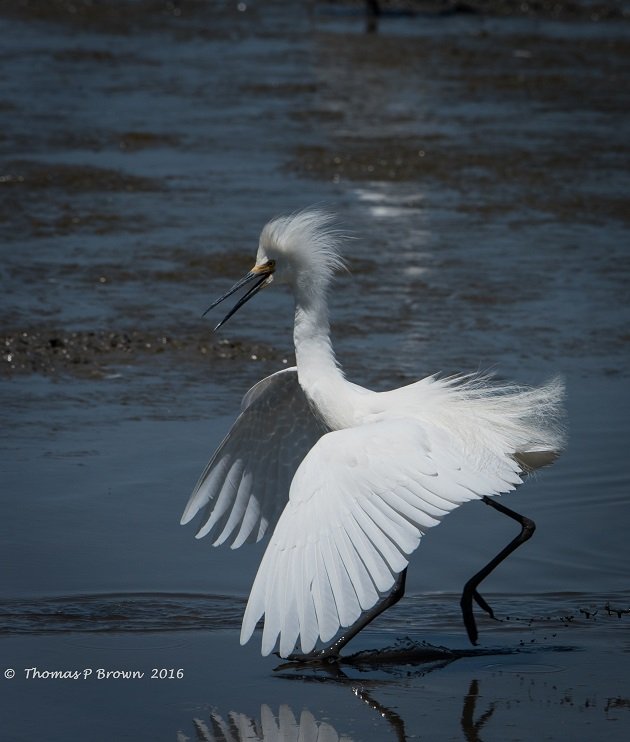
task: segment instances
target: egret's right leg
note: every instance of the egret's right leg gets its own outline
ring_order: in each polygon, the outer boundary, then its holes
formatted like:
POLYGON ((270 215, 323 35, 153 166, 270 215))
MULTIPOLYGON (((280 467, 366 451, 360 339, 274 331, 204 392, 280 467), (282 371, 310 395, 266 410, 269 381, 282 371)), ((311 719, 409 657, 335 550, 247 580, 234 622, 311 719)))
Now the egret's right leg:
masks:
POLYGON ((461 597, 460 604, 466 629, 470 641, 473 645, 477 644, 478 633, 474 616, 472 603, 473 599, 490 617, 495 618, 493 610, 477 591, 477 586, 505 559, 517 548, 530 538, 535 530, 535 523, 530 519, 506 507, 492 498, 485 496, 481 498, 483 502, 518 522, 522 526, 519 534, 481 570, 477 573, 466 583, 461 597))
POLYGON ((353 625, 333 643, 324 649, 307 654, 291 654, 287 659, 306 662, 334 661, 339 655, 340 650, 361 631, 376 618, 386 610, 395 604, 404 596, 407 568, 405 568, 398 576, 392 590, 373 607, 364 613, 357 622, 353 625))

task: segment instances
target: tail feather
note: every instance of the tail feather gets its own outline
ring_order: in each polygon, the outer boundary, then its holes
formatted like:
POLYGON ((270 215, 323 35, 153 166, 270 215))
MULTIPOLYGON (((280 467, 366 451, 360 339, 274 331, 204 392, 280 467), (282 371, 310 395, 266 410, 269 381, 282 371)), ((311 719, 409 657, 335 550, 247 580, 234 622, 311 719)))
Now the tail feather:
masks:
POLYGON ((498 384, 485 374, 466 377, 453 377, 446 379, 436 379, 435 383, 443 387, 452 406, 450 411, 457 416, 457 429, 466 430, 466 420, 470 421, 476 432, 485 431, 490 444, 499 441, 527 472, 552 463, 556 460, 566 445, 566 433, 564 423, 564 410, 565 386, 561 377, 556 377, 539 387, 528 387, 498 384))

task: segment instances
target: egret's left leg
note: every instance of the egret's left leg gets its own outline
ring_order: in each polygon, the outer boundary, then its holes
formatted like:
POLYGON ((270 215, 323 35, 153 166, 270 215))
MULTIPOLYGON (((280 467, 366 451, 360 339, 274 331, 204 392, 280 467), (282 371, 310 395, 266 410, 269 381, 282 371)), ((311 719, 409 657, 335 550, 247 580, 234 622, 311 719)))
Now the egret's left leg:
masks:
POLYGON ((465 626, 470 640, 473 645, 477 644, 478 633, 474 617, 472 604, 473 600, 494 619, 494 613, 488 604, 477 591, 477 586, 508 556, 532 536, 535 530, 535 523, 530 519, 506 507, 492 498, 485 496, 481 498, 483 502, 518 522, 521 526, 521 532, 481 570, 472 577, 465 585, 460 602, 465 626))
POLYGON ((404 596, 407 568, 405 568, 398 576, 392 590, 372 608, 364 613, 357 622, 353 625, 333 643, 324 649, 307 654, 293 654, 288 657, 289 660, 306 661, 312 661, 335 660, 338 656, 341 649, 362 630, 383 612, 395 604, 404 596))

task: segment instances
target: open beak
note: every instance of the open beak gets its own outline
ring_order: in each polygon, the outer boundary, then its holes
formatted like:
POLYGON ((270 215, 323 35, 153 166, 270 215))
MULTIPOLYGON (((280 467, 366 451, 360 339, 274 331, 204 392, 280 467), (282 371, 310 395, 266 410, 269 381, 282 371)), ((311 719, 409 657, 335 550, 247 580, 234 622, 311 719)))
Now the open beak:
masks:
POLYGON ((214 329, 217 330, 231 317, 248 301, 265 286, 271 282, 273 273, 275 266, 273 261, 269 261, 261 266, 256 266, 223 295, 211 304, 202 316, 204 316, 217 305, 246 285, 254 282, 247 292, 243 295, 223 319, 218 323, 214 329))

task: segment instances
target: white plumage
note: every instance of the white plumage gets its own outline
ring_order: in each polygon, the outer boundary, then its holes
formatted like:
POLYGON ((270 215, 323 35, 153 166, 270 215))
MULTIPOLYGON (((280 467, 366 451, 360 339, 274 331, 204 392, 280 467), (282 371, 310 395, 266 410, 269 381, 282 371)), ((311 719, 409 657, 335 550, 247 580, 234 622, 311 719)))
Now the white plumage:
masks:
POLYGON ((271 222, 263 229, 254 269, 216 304, 247 283, 256 282, 231 313, 273 280, 289 284, 295 299, 294 340, 297 366, 271 375, 254 386, 243 398, 241 414, 205 469, 182 516, 185 524, 203 509, 202 524, 196 537, 209 535, 215 545, 230 541, 233 549, 273 531, 250 594, 242 626, 241 644, 249 640, 260 617, 265 617, 261 652, 268 654, 279 644, 279 655, 287 657, 298 642, 303 653, 311 653, 318 642, 330 642, 342 627, 351 626, 390 589, 426 530, 463 502, 508 492, 520 484, 524 473, 554 460, 563 445, 558 421, 564 387, 558 379, 538 388, 499 387, 481 375, 444 379, 433 376, 391 391, 374 392, 347 381, 338 366, 330 342, 326 292, 334 272, 342 265, 330 217, 319 212, 303 212, 271 222))

